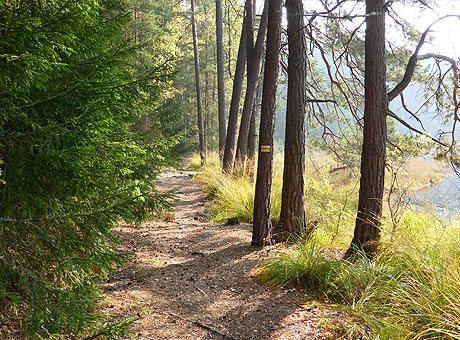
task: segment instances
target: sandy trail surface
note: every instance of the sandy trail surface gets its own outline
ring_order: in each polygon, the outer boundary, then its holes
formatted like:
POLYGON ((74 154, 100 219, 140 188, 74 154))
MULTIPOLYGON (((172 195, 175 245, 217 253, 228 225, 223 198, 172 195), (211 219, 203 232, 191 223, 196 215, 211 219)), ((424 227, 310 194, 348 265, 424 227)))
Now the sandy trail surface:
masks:
POLYGON ((174 212, 167 216, 166 220, 148 222, 137 228, 121 225, 114 230, 114 234, 124 242, 116 247, 120 250, 134 252, 133 261, 126 264, 102 285, 104 292, 103 310, 121 317, 140 316, 139 321, 134 325, 135 339, 176 340, 236 339, 241 340, 284 339, 335 339, 328 326, 339 316, 334 312, 325 310, 315 303, 313 297, 296 288, 267 287, 260 283, 254 275, 254 270, 269 253, 274 251, 274 247, 260 250, 250 247, 251 235, 251 225, 246 224, 232 225, 206 222, 205 214, 209 204, 201 187, 194 179, 196 173, 188 170, 167 170, 160 175, 157 184, 159 191, 175 190, 174 212))

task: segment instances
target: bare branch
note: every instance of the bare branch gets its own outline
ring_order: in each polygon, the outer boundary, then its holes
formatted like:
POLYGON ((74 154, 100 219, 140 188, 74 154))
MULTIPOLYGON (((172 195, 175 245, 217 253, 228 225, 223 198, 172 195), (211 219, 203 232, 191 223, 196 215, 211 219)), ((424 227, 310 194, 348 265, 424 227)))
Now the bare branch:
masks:
POLYGON ((410 130, 416 132, 416 133, 424 136, 441 145, 445 147, 449 147, 448 145, 438 139, 437 139, 422 131, 413 127, 404 120, 402 119, 393 112, 390 110, 389 109, 387 115, 396 120, 410 130))
POLYGON ((401 103, 406 112, 408 112, 413 118, 417 120, 418 124, 419 123, 423 130, 425 130, 425 129, 421 120, 417 117, 415 113, 413 112, 406 106, 403 93, 400 94, 401 102, 401 103))
POLYGON ((306 101, 308 103, 332 103, 336 104, 337 102, 335 100, 329 99, 312 99, 307 98, 306 101))
POLYGON ((457 62, 452 58, 444 55, 433 53, 426 53, 428 54, 419 55, 417 59, 419 60, 432 58, 438 60, 442 60, 450 63, 454 72, 455 77, 458 78, 459 76, 459 70, 457 64, 457 62))
POLYGON ((406 70, 402 80, 388 93, 388 101, 390 102, 400 94, 409 84, 412 79, 415 69, 417 61, 421 59, 418 54, 425 41, 427 35, 435 24, 444 19, 451 17, 455 17, 460 18, 460 15, 447 15, 438 19, 428 26, 428 27, 422 34, 419 41, 417 46, 413 54, 410 58, 406 67, 406 70))

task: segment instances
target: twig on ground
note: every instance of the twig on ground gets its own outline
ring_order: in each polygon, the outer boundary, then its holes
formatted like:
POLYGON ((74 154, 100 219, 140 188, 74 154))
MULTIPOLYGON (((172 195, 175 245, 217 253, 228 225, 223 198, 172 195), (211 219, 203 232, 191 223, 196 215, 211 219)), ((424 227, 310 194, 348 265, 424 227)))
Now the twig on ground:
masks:
POLYGON ((199 321, 186 318, 177 314, 170 312, 168 312, 154 311, 154 313, 172 316, 191 323, 201 328, 209 331, 226 339, 231 340, 241 340, 241 339, 221 332, 216 329, 215 328, 204 324, 199 321))
POLYGON ((203 290, 198 287, 187 282, 185 283, 191 287, 195 288, 196 289, 204 295, 206 296, 207 295, 203 290))

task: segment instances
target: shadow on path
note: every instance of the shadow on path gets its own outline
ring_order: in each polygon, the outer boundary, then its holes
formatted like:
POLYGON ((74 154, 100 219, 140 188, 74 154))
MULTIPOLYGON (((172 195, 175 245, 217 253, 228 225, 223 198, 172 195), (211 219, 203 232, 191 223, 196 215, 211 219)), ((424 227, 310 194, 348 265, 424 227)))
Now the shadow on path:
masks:
POLYGON ((322 312, 316 308, 304 308, 302 303, 312 298, 303 292, 288 288, 268 288, 258 282, 253 276, 253 271, 264 257, 274 248, 259 250, 250 247, 251 226, 246 224, 231 226, 214 223, 203 223, 193 218, 196 213, 193 207, 202 205, 205 195, 187 172, 171 172, 166 178, 160 179, 162 188, 171 189, 175 185, 180 187, 177 194, 179 201, 176 205, 176 220, 171 222, 150 222, 137 229, 121 225, 114 233, 123 241, 122 250, 134 250, 136 255, 132 262, 127 264, 107 282, 103 284, 106 298, 105 307, 111 312, 115 311, 123 316, 134 315, 143 316, 135 327, 136 339, 172 340, 199 339, 229 339, 218 334, 226 334, 239 340, 286 339, 325 339, 317 329, 322 312))

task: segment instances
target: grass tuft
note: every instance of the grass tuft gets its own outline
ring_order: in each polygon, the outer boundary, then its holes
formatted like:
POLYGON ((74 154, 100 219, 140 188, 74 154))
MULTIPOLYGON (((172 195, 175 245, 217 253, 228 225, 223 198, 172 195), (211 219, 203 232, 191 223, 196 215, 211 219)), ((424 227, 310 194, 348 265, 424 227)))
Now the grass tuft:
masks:
POLYGON ((460 268, 458 256, 453 256, 452 249, 437 246, 437 244, 426 240, 412 239, 412 246, 399 242, 385 245, 385 251, 371 261, 362 254, 352 263, 337 259, 332 259, 325 256, 325 250, 314 236, 311 241, 305 242, 286 253, 277 254, 259 269, 258 273, 261 280, 270 285, 282 285, 295 284, 304 288, 312 289, 332 302, 337 303, 352 317, 348 329, 362 328, 362 334, 368 334, 370 339, 460 339, 460 268))

